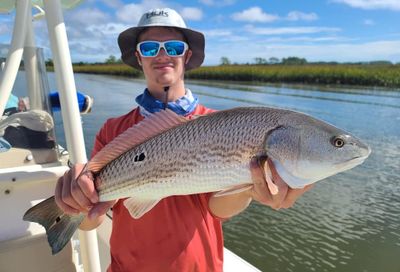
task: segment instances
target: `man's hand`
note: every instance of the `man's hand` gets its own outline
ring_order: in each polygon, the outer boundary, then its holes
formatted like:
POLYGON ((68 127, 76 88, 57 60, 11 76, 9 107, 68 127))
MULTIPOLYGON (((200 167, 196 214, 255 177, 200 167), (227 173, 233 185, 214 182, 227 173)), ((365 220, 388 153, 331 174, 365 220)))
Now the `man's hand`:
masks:
POLYGON ((64 176, 58 179, 55 191, 55 200, 58 206, 67 214, 72 215, 82 213, 88 214, 89 220, 94 220, 93 224, 88 224, 96 227, 101 223, 102 219, 97 220, 97 218, 103 215, 114 205, 115 201, 99 202, 99 198, 94 185, 94 181, 92 173, 88 171, 83 172, 85 164, 75 164, 69 171, 65 172, 64 176))
POLYGON ((289 188, 287 184, 283 181, 276 171, 272 164, 269 160, 265 161, 263 166, 259 164, 258 160, 254 158, 251 160, 250 165, 251 172, 254 185, 253 189, 251 191, 251 197, 255 200, 274 209, 287 208, 293 206, 296 200, 303 194, 307 191, 312 188, 312 185, 305 186, 304 188, 299 189, 295 189, 289 188), (268 173, 269 171, 272 175, 272 181, 268 173))
POLYGON ((260 165, 259 161, 255 158, 250 161, 250 167, 253 184, 253 188, 236 194, 221 196, 212 196, 209 201, 209 207, 211 212, 215 215, 221 218, 228 218, 236 215, 246 209, 253 199, 264 205, 269 206, 274 209, 287 208, 291 207, 299 197, 313 186, 307 186, 301 189, 291 189, 279 176, 272 164, 267 161, 265 161, 264 165, 260 165), (271 171, 272 179, 267 175, 271 171))

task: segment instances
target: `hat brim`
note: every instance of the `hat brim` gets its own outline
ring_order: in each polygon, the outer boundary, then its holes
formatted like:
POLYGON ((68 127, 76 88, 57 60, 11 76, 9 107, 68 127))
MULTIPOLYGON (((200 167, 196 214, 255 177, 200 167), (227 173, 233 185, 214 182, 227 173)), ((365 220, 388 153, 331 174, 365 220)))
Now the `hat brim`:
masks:
MULTIPOLYGON (((135 54, 137 42, 138 35, 145 29, 154 26, 144 26, 142 27, 132 27, 120 33, 118 40, 118 44, 120 48, 121 54, 121 58, 124 63, 137 69, 142 71, 142 67, 138 64, 137 58, 135 54)), ((178 30, 183 33, 189 46, 189 48, 192 52, 192 55, 189 61, 185 66, 185 70, 190 70, 199 67, 203 63, 204 59, 204 52, 205 42, 204 35, 201 33, 190 29, 177 27, 173 26, 178 30)))

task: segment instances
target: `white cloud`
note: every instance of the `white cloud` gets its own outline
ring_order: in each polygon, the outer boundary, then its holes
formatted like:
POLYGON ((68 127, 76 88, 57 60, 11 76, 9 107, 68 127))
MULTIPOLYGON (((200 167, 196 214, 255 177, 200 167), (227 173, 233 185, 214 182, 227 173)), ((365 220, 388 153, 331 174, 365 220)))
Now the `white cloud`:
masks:
POLYGON ((286 17, 281 17, 277 15, 265 13, 260 7, 251 7, 251 8, 235 13, 231 16, 234 20, 238 21, 259 22, 270 22, 278 20, 301 21, 313 21, 318 19, 317 13, 306 13, 299 11, 292 11, 288 13, 286 17))
POLYGON ((251 25, 247 25, 246 27, 245 25, 245 30, 250 33, 258 35, 281 35, 302 34, 308 34, 326 32, 338 32, 342 30, 338 28, 320 27, 278 27, 274 28, 266 27, 255 27, 251 25))
POLYGON ((303 42, 308 44, 312 43, 316 43, 333 42, 331 41, 337 42, 341 42, 345 41, 349 42, 350 41, 354 41, 355 39, 346 38, 337 36, 327 36, 313 37, 305 36, 285 37, 286 38, 273 36, 274 37, 266 38, 268 39, 263 39, 263 42, 272 43, 284 43, 299 42, 303 42))
POLYGON ((368 9, 370 10, 375 9, 385 9, 396 10, 400 10, 400 1, 398 0, 331 0, 332 2, 343 3, 355 8, 368 9))
POLYGON ((275 21, 279 19, 279 16, 271 14, 266 13, 259 7, 251 7, 251 8, 232 14, 232 18, 237 21, 259 22, 270 22, 275 21))
POLYGON ((252 62, 255 57, 259 57, 268 58, 272 57, 283 58, 290 56, 304 57, 309 61, 330 61, 349 62, 380 60, 389 60, 395 62, 400 62, 400 40, 384 41, 369 42, 357 44, 349 43, 335 43, 331 42, 322 46, 319 44, 304 45, 279 43, 270 43, 263 41, 256 43, 246 43, 245 47, 242 43, 237 43, 229 44, 217 42, 206 47, 206 56, 205 65, 211 65, 219 64, 221 56, 226 56, 233 62, 243 63, 252 62), (239 54, 237 52, 243 52, 244 47, 247 53, 239 54), (209 47, 213 49, 208 50, 209 47))
POLYGON ((107 6, 113 8, 118 8, 122 6, 123 6, 123 2, 120 0, 101 0, 101 2, 102 2, 107 6))
POLYGON ((215 16, 216 17, 210 18, 210 20, 211 22, 218 23, 218 24, 222 23, 226 20, 226 16, 222 15, 223 14, 219 14, 215 16))
POLYGON ((305 13, 298 11, 293 11, 289 12, 286 18, 287 20, 294 21, 304 20, 305 21, 313 21, 318 19, 318 18, 317 14, 313 13, 305 13))
POLYGON ((137 25, 142 15, 149 10, 154 8, 157 7, 161 8, 166 6, 162 1, 158 0, 143 0, 141 3, 137 4, 132 3, 130 4, 125 5, 119 8, 116 13, 117 18, 122 21, 126 23, 128 23, 132 25, 137 25))
POLYGON ((212 0, 199 0, 199 2, 205 5, 212 6, 217 6, 221 7, 222 6, 226 6, 234 4, 237 1, 233 0, 218 0, 220 1, 212 0))
POLYGON ((144 7, 139 4, 132 4, 134 3, 126 5, 124 7, 119 9, 116 13, 118 19, 122 21, 127 23, 131 23, 132 25, 136 25, 139 21, 140 18, 145 11, 147 11, 144 7))
POLYGON ((78 9, 73 12, 71 10, 71 12, 67 14, 68 18, 69 24, 72 25, 76 26, 77 28, 81 28, 84 26, 96 24, 106 21, 110 20, 110 16, 102 11, 98 9, 94 8, 81 8, 83 9, 78 9))
POLYGON ((223 37, 232 36, 233 34, 231 30, 223 29, 210 29, 212 30, 208 30, 200 31, 207 37, 205 38, 212 37, 223 37))
POLYGON ((192 7, 184 7, 180 12, 180 14, 184 19, 189 20, 201 20, 203 16, 202 10, 198 8, 192 7))
POLYGON ((105 36, 107 35, 111 35, 115 36, 117 35, 126 29, 129 28, 129 25, 114 23, 106 23, 108 24, 91 25, 86 29, 94 33, 100 33, 105 36))
POLYGON ((373 20, 369 19, 365 19, 363 22, 364 25, 370 26, 375 25, 375 22, 373 20))

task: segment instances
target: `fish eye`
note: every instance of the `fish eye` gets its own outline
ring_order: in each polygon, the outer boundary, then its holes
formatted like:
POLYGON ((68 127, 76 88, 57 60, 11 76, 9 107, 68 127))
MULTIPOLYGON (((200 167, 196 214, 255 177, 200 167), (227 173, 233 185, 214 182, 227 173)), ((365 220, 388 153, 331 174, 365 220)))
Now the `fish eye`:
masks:
POLYGON ((332 138, 332 142, 333 146, 338 147, 336 148, 340 148, 344 146, 345 145, 345 141, 342 137, 338 136, 336 136, 332 138))

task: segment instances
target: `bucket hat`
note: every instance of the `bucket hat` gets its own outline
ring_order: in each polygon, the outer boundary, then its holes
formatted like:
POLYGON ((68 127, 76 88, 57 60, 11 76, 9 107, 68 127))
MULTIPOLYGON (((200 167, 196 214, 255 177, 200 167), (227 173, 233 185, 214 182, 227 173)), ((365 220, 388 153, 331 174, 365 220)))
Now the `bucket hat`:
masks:
POLYGON ((159 9, 153 9, 143 14, 137 26, 136 27, 132 27, 120 33, 118 40, 121 53, 121 58, 124 63, 137 69, 142 70, 142 69, 137 60, 135 53, 139 35, 144 29, 157 26, 170 27, 178 29, 184 36, 192 53, 192 55, 189 61, 185 66, 185 69, 188 70, 199 67, 202 63, 204 59, 204 50, 205 42, 204 35, 201 33, 188 28, 187 27, 183 19, 175 10, 168 8, 163 8, 159 9))

